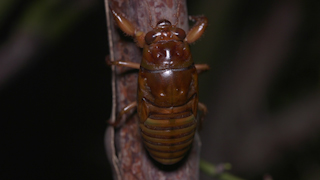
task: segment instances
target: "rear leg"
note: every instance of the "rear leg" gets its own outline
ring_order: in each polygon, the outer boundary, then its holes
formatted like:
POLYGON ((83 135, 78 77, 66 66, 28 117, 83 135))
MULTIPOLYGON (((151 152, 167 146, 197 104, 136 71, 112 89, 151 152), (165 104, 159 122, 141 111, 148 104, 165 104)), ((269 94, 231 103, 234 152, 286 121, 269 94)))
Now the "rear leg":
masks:
POLYGON ((118 114, 116 119, 115 122, 109 122, 109 124, 117 128, 118 127, 122 126, 125 122, 127 120, 122 118, 123 115, 128 113, 133 109, 137 107, 137 102, 135 101, 131 103, 122 109, 119 114, 118 114))
POLYGON ((202 103, 198 102, 198 109, 202 112, 199 119, 199 130, 203 129, 202 128, 202 126, 204 119, 204 118, 207 113, 207 109, 206 105, 205 105, 202 103))

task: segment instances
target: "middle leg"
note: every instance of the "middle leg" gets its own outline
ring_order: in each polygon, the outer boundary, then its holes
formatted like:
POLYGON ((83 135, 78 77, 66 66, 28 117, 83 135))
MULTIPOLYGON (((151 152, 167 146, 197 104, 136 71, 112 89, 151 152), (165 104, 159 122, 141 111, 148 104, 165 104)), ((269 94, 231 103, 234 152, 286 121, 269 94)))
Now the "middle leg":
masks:
POLYGON ((208 64, 195 64, 195 68, 197 69, 197 73, 200 74, 202 72, 209 70, 210 68, 208 64))
POLYGON ((106 60, 107 65, 113 66, 111 65, 122 66, 127 67, 135 69, 140 69, 140 64, 138 63, 126 61, 119 60, 117 61, 111 61, 110 58, 107 57, 106 60))

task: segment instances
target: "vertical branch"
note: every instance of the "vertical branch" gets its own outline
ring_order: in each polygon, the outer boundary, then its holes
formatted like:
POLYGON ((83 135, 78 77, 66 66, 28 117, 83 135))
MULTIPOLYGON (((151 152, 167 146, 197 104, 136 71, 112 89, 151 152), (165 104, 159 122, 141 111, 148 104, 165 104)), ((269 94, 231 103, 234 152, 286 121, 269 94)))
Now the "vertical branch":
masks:
MULTIPOLYGON (((197 134, 195 137, 193 147, 187 157, 181 162, 175 165, 167 166, 162 165, 153 161, 144 148, 141 139, 137 115, 133 114, 132 116, 128 117, 126 122, 120 129, 115 129, 111 126, 107 127, 105 138, 105 144, 109 161, 113 169, 113 176, 115 180, 156 179, 162 179, 166 180, 173 179, 198 179, 199 169, 199 155, 201 143, 197 134)), ((159 19, 167 19, 173 23, 179 22, 177 26, 187 31, 188 29, 188 18, 185 0, 181 0, 180 5, 180 13, 177 19, 178 0, 130 0, 126 1, 116 0, 105 0, 106 12, 108 27, 108 32, 110 52, 110 58, 112 61, 117 60, 121 60, 135 62, 140 62, 141 58, 141 49, 136 46, 132 39, 126 38, 120 30, 115 27, 115 24, 109 10, 109 6, 118 12, 123 13, 140 31, 149 32, 159 19)), ((122 74, 130 69, 123 67, 112 67, 112 83, 113 99, 112 112, 110 121, 114 122, 117 114, 121 109, 131 102, 136 101, 137 87, 137 72, 122 74)))

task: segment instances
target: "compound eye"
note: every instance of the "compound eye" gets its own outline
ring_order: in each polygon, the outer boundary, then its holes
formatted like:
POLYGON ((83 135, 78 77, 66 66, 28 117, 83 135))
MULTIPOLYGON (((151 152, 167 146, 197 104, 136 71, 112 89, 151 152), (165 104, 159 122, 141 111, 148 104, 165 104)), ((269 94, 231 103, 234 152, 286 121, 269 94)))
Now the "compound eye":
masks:
POLYGON ((156 38, 157 36, 155 31, 152 31, 148 32, 145 36, 145 40, 146 44, 150 45, 156 38))
POLYGON ((176 28, 175 33, 176 36, 181 40, 185 39, 186 35, 185 31, 184 30, 180 28, 176 28))

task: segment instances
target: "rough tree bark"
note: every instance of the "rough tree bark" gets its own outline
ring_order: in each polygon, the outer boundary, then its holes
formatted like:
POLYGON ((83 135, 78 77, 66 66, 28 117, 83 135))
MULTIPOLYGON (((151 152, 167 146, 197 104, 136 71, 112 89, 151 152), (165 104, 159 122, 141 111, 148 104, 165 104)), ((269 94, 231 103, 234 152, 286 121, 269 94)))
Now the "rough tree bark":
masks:
MULTIPOLYGON (((126 116, 126 123, 118 129, 109 126, 106 131, 105 138, 105 144, 108 158, 112 167, 114 179, 118 180, 151 179, 171 180, 176 179, 190 179, 195 180, 199 178, 199 155, 201 143, 197 134, 196 134, 192 149, 186 158, 181 162, 175 165, 167 166, 162 165, 153 161, 144 148, 141 140, 138 122, 138 117, 134 111, 131 116, 126 116)), ((122 13, 140 30, 147 32, 151 30, 151 25, 155 26, 158 20, 163 19, 167 19, 174 24, 178 19, 178 26, 187 31, 188 29, 188 18, 186 4, 184 0, 180 1, 180 14, 178 18, 176 16, 178 4, 178 0, 129 0, 125 1, 121 0, 105 0, 108 29, 109 44, 110 50, 110 57, 111 61, 118 60, 122 60, 136 62, 140 62, 141 56, 141 49, 137 47, 135 43, 131 38, 125 37, 121 31, 116 27, 109 10, 109 6, 118 12, 122 13)), ((112 82, 113 100, 112 113, 110 119, 111 123, 115 121, 116 115, 123 107, 136 100, 137 88, 137 72, 124 67, 112 67, 112 82)))

